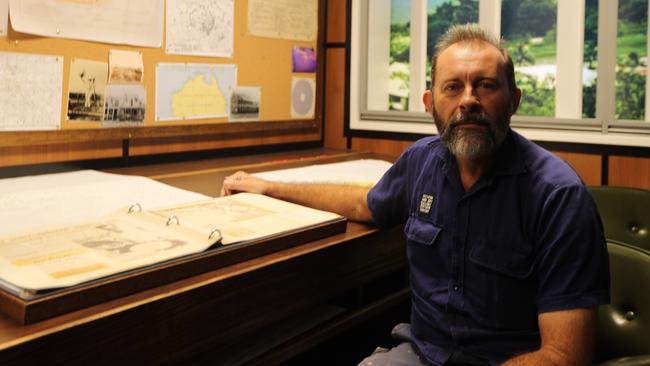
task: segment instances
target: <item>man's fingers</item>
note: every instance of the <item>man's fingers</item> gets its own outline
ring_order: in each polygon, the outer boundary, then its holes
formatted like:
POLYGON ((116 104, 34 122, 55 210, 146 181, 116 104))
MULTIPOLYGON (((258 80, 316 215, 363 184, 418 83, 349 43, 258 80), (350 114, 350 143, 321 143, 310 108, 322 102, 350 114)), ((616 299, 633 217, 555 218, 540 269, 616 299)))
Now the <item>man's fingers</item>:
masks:
POLYGON ((222 188, 222 195, 229 195, 241 192, 248 192, 261 194, 265 193, 266 182, 242 171, 239 171, 229 176, 225 177, 222 188))

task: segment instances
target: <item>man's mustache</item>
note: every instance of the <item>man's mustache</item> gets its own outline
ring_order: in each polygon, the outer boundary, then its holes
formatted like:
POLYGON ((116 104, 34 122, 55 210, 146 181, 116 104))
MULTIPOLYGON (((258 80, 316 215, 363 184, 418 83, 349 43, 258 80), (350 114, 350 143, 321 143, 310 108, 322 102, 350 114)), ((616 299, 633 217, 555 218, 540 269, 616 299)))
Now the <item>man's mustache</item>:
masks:
POLYGON ((469 123, 487 127, 491 127, 492 121, 487 117, 485 113, 479 112, 473 112, 469 113, 460 113, 455 115, 449 120, 448 127, 451 128, 457 127, 464 124, 469 124, 469 123))

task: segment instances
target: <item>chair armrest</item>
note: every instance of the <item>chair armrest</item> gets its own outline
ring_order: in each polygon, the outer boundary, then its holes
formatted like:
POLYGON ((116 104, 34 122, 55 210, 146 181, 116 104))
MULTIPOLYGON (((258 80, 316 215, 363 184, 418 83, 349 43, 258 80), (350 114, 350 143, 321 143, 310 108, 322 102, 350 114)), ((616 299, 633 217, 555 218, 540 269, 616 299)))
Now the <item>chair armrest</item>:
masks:
POLYGON ((600 366, 646 366, 650 365, 650 353, 645 355, 633 356, 629 357, 625 357, 609 360, 605 362, 597 364, 600 366))

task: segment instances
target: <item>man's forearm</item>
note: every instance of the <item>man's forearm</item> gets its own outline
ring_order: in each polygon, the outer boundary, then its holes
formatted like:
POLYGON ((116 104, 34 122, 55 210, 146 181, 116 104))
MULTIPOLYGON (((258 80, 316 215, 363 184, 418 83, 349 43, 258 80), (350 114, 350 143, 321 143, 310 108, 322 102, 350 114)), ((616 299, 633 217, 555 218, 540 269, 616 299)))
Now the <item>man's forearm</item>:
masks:
POLYGON ((366 196, 369 189, 367 188, 348 185, 330 184, 309 184, 277 183, 273 182, 268 184, 265 194, 276 198, 327 211, 334 212, 346 217, 351 220, 357 221, 368 222, 372 220, 370 212, 367 206, 366 196))
POLYGON ((574 309, 543 313, 538 316, 539 320, 541 340, 541 346, 539 350, 517 356, 505 362, 503 366, 534 365, 567 366, 586 366, 591 365, 595 339, 595 328, 597 316, 597 307, 586 309, 574 309))

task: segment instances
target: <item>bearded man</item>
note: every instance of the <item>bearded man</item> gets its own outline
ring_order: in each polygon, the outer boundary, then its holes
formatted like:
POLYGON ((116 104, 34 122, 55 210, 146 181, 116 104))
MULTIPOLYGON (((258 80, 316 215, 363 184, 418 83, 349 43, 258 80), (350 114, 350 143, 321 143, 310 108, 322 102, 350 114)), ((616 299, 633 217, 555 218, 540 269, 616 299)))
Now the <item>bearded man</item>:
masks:
POLYGON ((422 95, 427 111, 433 115, 439 135, 419 140, 410 146, 372 189, 339 185, 270 183, 240 172, 224 180, 223 195, 243 191, 260 193, 344 215, 352 220, 367 221, 386 228, 405 223, 412 295, 411 324, 394 329, 402 344, 388 351, 374 354, 362 361, 360 365, 591 365, 598 305, 609 302, 609 277, 607 249, 597 209, 582 181, 566 163, 510 129, 510 119, 517 109, 522 94, 516 85, 512 60, 497 38, 475 25, 452 26, 437 45, 433 59, 431 88, 422 95))

